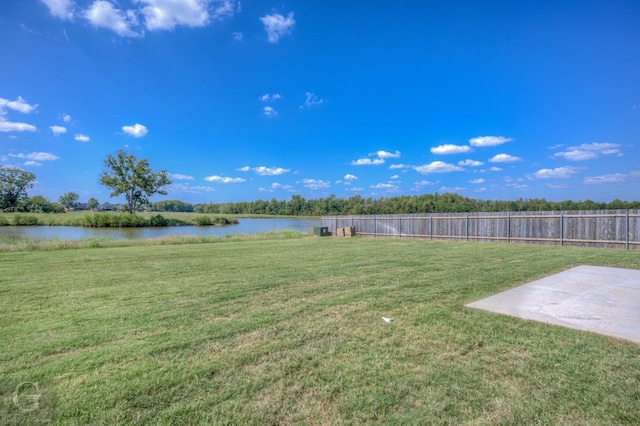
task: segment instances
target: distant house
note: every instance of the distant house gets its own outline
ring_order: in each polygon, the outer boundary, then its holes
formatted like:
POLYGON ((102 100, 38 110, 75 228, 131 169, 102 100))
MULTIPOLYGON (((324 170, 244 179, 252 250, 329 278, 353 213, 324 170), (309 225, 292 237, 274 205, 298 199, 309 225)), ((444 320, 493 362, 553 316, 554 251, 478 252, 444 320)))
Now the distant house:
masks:
POLYGON ((87 204, 88 203, 76 203, 73 208, 73 210, 86 210, 88 209, 87 204))
POLYGON ((114 206, 110 203, 109 202, 105 202, 100 205, 99 208, 100 211, 110 211, 114 210, 114 206))

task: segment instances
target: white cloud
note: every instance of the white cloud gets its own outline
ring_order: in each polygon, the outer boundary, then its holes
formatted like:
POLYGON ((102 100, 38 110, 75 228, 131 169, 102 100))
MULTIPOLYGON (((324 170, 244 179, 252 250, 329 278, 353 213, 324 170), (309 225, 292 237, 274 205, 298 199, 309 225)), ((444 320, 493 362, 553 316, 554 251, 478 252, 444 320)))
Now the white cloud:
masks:
POLYGON ((499 172, 503 170, 502 168, 498 167, 491 167, 489 170, 493 172, 499 172))
POLYGON ((397 189, 397 186, 393 184, 389 183, 379 183, 375 185, 371 185, 370 188, 377 189, 384 189, 388 190, 393 189, 397 189))
POLYGON ((54 161, 60 158, 55 155, 50 153, 40 152, 34 152, 27 154, 22 153, 16 154, 9 154, 10 157, 18 158, 27 160, 40 162, 41 161, 54 161))
POLYGON ((381 159, 392 158, 399 158, 401 155, 400 151, 395 150, 395 153, 385 152, 387 151, 379 150, 381 151, 377 151, 374 155, 381 159))
POLYGON ((457 162, 459 163, 457 164, 461 166, 478 167, 484 165, 484 163, 482 162, 469 159, 465 159, 467 160, 457 162))
POLYGON ((4 107, 26 114, 30 113, 37 108, 38 105, 31 105, 26 102, 20 95, 16 100, 12 101, 8 100, 9 99, 0 98, 0 110, 4 110, 6 108, 4 107))
POLYGON ((408 169, 414 167, 410 165, 400 164, 392 164, 394 165, 390 165, 389 168, 390 170, 399 169, 408 169))
POLYGON ((330 187, 330 183, 326 181, 313 179, 305 179, 302 181, 305 187, 315 190, 317 189, 321 189, 330 187))
POLYGON ((465 170, 461 167, 451 164, 440 161, 434 161, 432 163, 414 167, 417 172, 422 174, 439 173, 445 173, 452 172, 461 171, 465 170))
POLYGON ((470 183, 475 184, 480 184, 485 183, 485 179, 481 178, 477 179, 474 179, 469 181, 470 183))
POLYGON ((271 94, 267 93, 259 97, 258 100, 265 102, 275 101, 280 99, 283 97, 279 94, 271 94))
POLYGON ((90 137, 86 135, 82 134, 76 134, 74 138, 76 141, 83 142, 88 142, 90 141, 90 137))
POLYGON ((542 169, 538 171, 533 174, 534 178, 541 179, 563 179, 570 178, 572 174, 578 173, 578 168, 568 166, 552 169, 542 169))
POLYGON ((307 92, 305 93, 306 99, 304 105, 301 105, 300 108, 306 107, 310 107, 316 105, 320 105, 324 103, 324 99, 318 97, 318 96, 311 92, 307 92))
POLYGON ((63 126, 53 125, 49 127, 49 128, 55 136, 58 136, 67 132, 67 128, 63 126))
POLYGON ((583 181, 584 184, 597 184, 616 183, 620 183, 625 181, 626 175, 624 174, 616 173, 614 174, 609 174, 600 176, 592 177, 585 177, 583 181))
POLYGON ((287 173, 291 170, 278 167, 272 167, 272 168, 261 166, 253 169, 254 170, 256 174, 263 176, 273 176, 280 175, 286 173, 287 173))
POLYGON ((138 24, 136 13, 134 10, 123 11, 114 7, 113 4, 105 0, 95 0, 88 9, 84 11, 83 16, 95 27, 110 29, 122 37, 136 37, 142 35, 131 28, 138 24))
POLYGON ((501 144, 509 142, 514 140, 512 138, 508 138, 501 136, 482 136, 480 137, 476 137, 469 140, 470 145, 476 147, 484 147, 501 145, 501 144))
MULTIPOLYGON (((380 150, 374 153, 368 155, 371 157, 373 156, 378 157, 373 159, 369 158, 363 158, 356 160, 351 161, 350 165, 358 165, 356 166, 365 165, 380 165, 385 163, 385 158, 399 158, 401 155, 400 151, 395 150, 395 153, 388 152, 383 150, 380 150)), ((392 166, 389 168, 399 168, 399 166, 392 166)))
POLYGON ((503 154, 498 154, 493 157, 487 161, 494 163, 508 163, 522 161, 522 158, 502 153, 503 154))
POLYGON ((361 158, 363 159, 354 160, 349 164, 359 166, 364 165, 379 165, 384 164, 385 160, 378 158, 374 159, 368 158, 361 158))
POLYGON ((37 130, 35 126, 27 123, 10 121, 6 119, 7 112, 7 108, 16 111, 27 114, 36 109, 38 105, 29 105, 22 97, 18 97, 16 100, 12 101, 0 97, 0 132, 17 132, 28 131, 33 132, 37 130))
POLYGON ((344 179, 347 181, 351 181, 359 179, 354 175, 350 174, 346 174, 344 177, 344 179))
POLYGON ((273 117, 277 115, 278 113, 273 107, 269 106, 265 106, 263 109, 264 114, 268 117, 273 117))
POLYGON ((243 41, 243 33, 241 32, 233 32, 232 34, 232 38, 235 40, 240 42, 243 41))
POLYGON ((194 177, 187 175, 176 173, 168 173, 168 177, 173 180, 194 180, 194 177))
POLYGON ((36 127, 30 124, 21 122, 13 122, 5 120, 1 114, 0 116, 0 132, 14 132, 29 131, 33 132, 37 130, 36 127))
MULTIPOLYGON (((204 26, 209 22, 210 18, 207 8, 208 1, 204 0, 184 0, 180 1, 172 0, 134 0, 134 2, 145 5, 139 9, 145 18, 145 25, 148 30, 170 30, 178 25, 182 25, 190 27, 200 27, 204 26)), ((224 7, 221 9, 222 15, 233 15, 233 7, 227 8, 224 7)), ((226 2, 222 2, 221 6, 231 6, 226 2)))
POLYGON ((423 180, 421 181, 415 182, 414 185, 416 187, 420 187, 434 185, 439 183, 439 181, 429 181, 423 180))
POLYGON ((469 152, 471 150, 471 146, 462 146, 450 144, 446 144, 435 147, 431 147, 431 154, 442 155, 465 153, 469 152))
POLYGON ((67 123, 71 121, 71 116, 67 114, 62 114, 62 118, 63 122, 67 123))
POLYGON ((209 176, 204 179, 206 181, 216 183, 230 184, 231 183, 241 183, 246 181, 245 179, 241 178, 235 178, 225 177, 214 175, 213 176, 209 176))
POLYGON ((290 35, 295 25, 294 14, 292 11, 285 17, 280 14, 276 13, 259 18, 263 24, 268 37, 268 41, 272 43, 277 43, 282 36, 290 35))
POLYGON ((244 166, 244 167, 236 169, 236 171, 247 172, 251 170, 252 169, 248 166, 244 166))
POLYGON ((565 151, 559 152, 552 156, 556 158, 563 158, 570 161, 581 161, 598 158, 603 155, 622 155, 619 149, 620 145, 612 143, 592 143, 590 144, 583 144, 578 146, 570 147, 565 151))
POLYGON ((122 130, 127 134, 135 138, 139 138, 146 135, 148 132, 148 130, 146 126, 137 123, 131 126, 122 126, 122 130))
POLYGON ((49 9, 50 12, 53 16, 63 20, 72 20, 74 15, 75 3, 73 0, 41 0, 49 9))

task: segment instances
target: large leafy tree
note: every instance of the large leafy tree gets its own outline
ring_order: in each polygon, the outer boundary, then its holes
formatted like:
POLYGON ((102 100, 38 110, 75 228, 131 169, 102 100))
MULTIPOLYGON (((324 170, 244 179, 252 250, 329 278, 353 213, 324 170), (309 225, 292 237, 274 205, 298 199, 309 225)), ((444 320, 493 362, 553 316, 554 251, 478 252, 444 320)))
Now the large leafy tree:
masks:
POLYGON ((109 155, 104 162, 105 168, 100 177, 100 183, 113 191, 109 196, 114 197, 124 194, 127 202, 127 209, 130 213, 134 213, 141 207, 149 203, 149 198, 155 194, 159 194, 166 195, 167 193, 163 188, 173 182, 167 177, 167 170, 156 171, 152 170, 147 159, 137 159, 134 155, 122 150, 118 150, 115 156, 109 155))
POLYGON ((73 208, 79 201, 79 195, 73 192, 69 192, 59 197, 58 201, 65 209, 69 210, 73 208))
POLYGON ((0 210, 5 210, 14 211, 18 205, 28 199, 27 189, 33 188, 33 182, 36 177, 33 173, 28 172, 15 168, 0 166, 0 210))

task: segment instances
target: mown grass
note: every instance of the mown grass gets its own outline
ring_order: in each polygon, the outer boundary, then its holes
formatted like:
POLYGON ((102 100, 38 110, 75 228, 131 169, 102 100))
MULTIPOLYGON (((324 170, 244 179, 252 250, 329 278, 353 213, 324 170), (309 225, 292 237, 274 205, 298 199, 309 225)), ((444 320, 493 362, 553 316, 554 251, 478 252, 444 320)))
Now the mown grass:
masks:
POLYGON ((464 303, 582 264, 640 269, 638 253, 620 250, 387 239, 306 238, 226 240, 196 244, 168 245, 156 244, 46 251, 30 250, 0 253, 0 423, 117 424, 425 424, 640 424, 640 346, 609 337, 464 308, 464 303), (41 397, 36 410, 18 410, 14 398, 23 383, 37 383, 41 397), (380 320, 383 315, 397 318, 391 325, 380 320))

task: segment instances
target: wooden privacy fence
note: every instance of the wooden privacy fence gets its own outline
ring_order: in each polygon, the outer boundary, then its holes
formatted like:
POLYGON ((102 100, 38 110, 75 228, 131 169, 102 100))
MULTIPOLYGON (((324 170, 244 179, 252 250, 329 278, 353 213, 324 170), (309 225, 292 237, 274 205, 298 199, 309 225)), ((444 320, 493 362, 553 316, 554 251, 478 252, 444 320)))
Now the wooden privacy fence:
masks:
POLYGON ((355 227, 357 236, 461 240, 514 242, 523 243, 568 245, 638 249, 640 245, 640 210, 608 210, 604 211, 521 212, 485 213, 459 213, 380 215, 322 216, 322 227, 328 227, 333 236, 339 227, 355 227))

